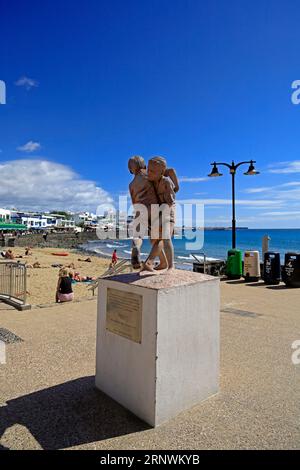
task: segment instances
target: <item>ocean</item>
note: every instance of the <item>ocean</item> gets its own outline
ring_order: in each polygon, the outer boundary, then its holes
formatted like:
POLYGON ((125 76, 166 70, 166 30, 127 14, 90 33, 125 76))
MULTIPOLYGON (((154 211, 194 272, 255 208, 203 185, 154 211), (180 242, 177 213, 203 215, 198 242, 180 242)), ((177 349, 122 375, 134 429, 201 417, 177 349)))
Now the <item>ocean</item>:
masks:
MULTIPOLYGON (((208 257, 222 259, 226 259, 227 252, 231 247, 231 230, 207 230, 205 231, 197 231, 197 237, 200 241, 203 237, 203 245, 191 248, 187 248, 187 243, 191 243, 192 236, 196 239, 195 232, 189 231, 185 232, 185 237, 179 238, 175 235, 174 242, 175 261, 178 267, 186 267, 191 264, 194 260, 192 253, 196 254, 203 253, 208 257)), ((270 236, 269 246, 269 250, 279 252, 281 256, 281 260, 283 263, 285 253, 290 251, 295 252, 300 252, 300 229, 242 229, 237 231, 237 248, 243 251, 248 250, 259 250, 261 255, 262 245, 262 238, 266 235, 270 236)), ((89 242, 81 247, 84 251, 102 256, 111 256, 113 250, 117 248, 117 254, 119 258, 130 258, 131 248, 131 239, 117 240, 108 240, 98 240, 89 242)), ((142 259, 146 258, 150 250, 150 243, 147 239, 143 241, 142 250, 142 259)))

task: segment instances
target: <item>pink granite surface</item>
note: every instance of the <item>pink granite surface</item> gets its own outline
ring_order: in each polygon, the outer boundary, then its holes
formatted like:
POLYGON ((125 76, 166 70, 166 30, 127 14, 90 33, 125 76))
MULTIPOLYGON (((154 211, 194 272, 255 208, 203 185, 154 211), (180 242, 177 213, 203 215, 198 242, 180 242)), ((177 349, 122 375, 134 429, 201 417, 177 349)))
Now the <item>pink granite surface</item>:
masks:
POLYGON ((106 280, 111 280, 127 284, 131 284, 142 287, 157 290, 198 283, 218 280, 218 278, 212 276, 199 273, 196 273, 189 271, 175 269, 174 271, 157 274, 147 273, 149 272, 141 273, 122 274, 103 278, 106 280))

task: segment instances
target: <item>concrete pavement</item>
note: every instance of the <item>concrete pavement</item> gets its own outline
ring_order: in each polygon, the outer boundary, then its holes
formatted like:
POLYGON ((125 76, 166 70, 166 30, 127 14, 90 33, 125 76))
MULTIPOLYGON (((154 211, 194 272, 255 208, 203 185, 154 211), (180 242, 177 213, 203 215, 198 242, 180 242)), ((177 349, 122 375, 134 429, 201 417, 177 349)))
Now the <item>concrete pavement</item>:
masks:
POLYGON ((25 341, 6 345, 7 364, 0 366, 0 448, 17 449, 199 449, 300 449, 300 366, 292 363, 292 342, 300 338, 300 289, 286 289, 281 286, 269 288, 261 284, 251 285, 235 281, 221 283, 222 299, 221 326, 221 388, 220 393, 155 429, 150 428, 130 413, 94 388, 96 316, 96 301, 92 300, 23 312, 18 312, 0 303, 0 326, 10 330, 25 341))

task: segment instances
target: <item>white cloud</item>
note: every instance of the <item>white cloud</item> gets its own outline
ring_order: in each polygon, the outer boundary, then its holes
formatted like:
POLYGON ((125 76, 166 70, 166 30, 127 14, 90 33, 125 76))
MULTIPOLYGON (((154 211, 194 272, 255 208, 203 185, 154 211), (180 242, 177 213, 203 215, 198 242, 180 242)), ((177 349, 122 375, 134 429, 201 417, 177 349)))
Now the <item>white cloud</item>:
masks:
POLYGON ((40 143, 31 141, 28 142, 22 146, 17 147, 17 150, 30 153, 41 148, 41 147, 40 143))
POLYGON ((300 201, 300 189, 290 189, 292 190, 287 190, 279 192, 276 194, 274 194, 274 198, 277 198, 284 199, 286 203, 290 203, 291 200, 300 201))
POLYGON ((34 87, 38 87, 39 85, 38 81, 35 80, 25 76, 24 76, 20 78, 15 82, 16 87, 17 86, 22 86, 27 90, 29 90, 34 87))
POLYGON ((254 194, 266 192, 273 189, 272 187, 259 187, 257 188, 249 188, 244 190, 245 193, 250 194, 254 194))
POLYGON ((274 186, 254 188, 249 188, 244 190, 245 193, 249 194, 268 193, 268 197, 274 197, 275 199, 279 199, 283 201, 286 200, 295 199, 298 197, 300 189, 300 182, 294 181, 274 186))
POLYGON ((283 174, 300 173, 300 160, 297 160, 293 161, 281 162, 277 164, 270 165, 268 170, 270 173, 279 174, 283 174))
MULTIPOLYGON (((202 199, 198 198, 200 199, 192 199, 178 200, 177 202, 181 204, 187 203, 194 204, 214 205, 216 206, 227 205, 231 205, 233 200, 229 199, 202 199)), ((261 206, 265 207, 270 206, 278 206, 280 205, 280 201, 276 200, 277 201, 271 200, 240 200, 238 199, 235 201, 237 206, 238 205, 251 206, 256 206, 260 207, 261 206)))
POLYGON ((181 182, 191 182, 189 183, 200 182, 206 181, 209 179, 206 177, 180 177, 179 180, 181 182))
POLYGON ((273 212, 268 212, 261 215, 268 216, 300 216, 300 211, 275 211, 273 212))
POLYGON ((298 182, 292 182, 286 183, 281 185, 281 187, 289 187, 296 186, 300 186, 300 181, 296 181, 298 182))
POLYGON ((112 202, 110 195, 93 181, 83 179, 70 168, 64 165, 44 160, 16 160, 7 162, 0 163, 1 184, 0 187, 0 207, 16 207, 20 209, 47 210, 57 209, 74 210, 91 210, 95 212, 98 205, 112 202))

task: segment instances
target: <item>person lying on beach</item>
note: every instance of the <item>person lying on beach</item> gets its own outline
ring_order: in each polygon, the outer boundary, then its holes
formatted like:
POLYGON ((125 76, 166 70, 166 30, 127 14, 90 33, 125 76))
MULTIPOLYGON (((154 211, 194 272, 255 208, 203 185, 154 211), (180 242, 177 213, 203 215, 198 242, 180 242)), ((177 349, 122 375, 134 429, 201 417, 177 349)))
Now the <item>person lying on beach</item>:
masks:
POLYGON ((59 271, 59 277, 56 290, 56 295, 55 297, 56 303, 61 302, 66 302, 74 300, 74 296, 72 288, 72 281, 67 270, 67 269, 64 268, 59 271))
POLYGON ((7 250, 4 254, 4 258, 12 260, 17 259, 23 258, 25 256, 21 255, 14 255, 11 249, 7 250))
POLYGON ((91 262, 92 261, 90 257, 89 257, 85 259, 78 259, 78 261, 83 262, 91 262))
POLYGON ((88 282, 96 280, 96 278, 95 277, 85 276, 81 276, 79 272, 75 272, 74 275, 71 271, 69 274, 70 279, 76 282, 88 282))
POLYGON ((26 268, 41 268, 41 266, 39 262, 37 261, 32 264, 26 262, 25 265, 26 263, 26 268))

